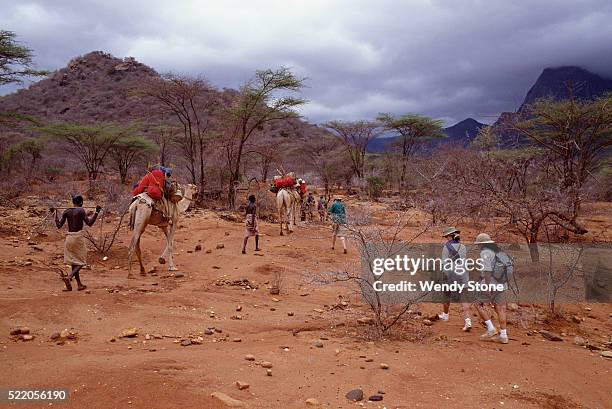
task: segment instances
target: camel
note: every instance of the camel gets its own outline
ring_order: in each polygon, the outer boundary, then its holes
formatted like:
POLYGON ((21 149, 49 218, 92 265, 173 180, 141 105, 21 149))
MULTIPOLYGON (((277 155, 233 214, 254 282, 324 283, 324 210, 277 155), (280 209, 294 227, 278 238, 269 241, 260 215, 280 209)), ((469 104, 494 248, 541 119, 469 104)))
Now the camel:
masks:
POLYGON ((299 193, 294 190, 289 190, 285 188, 281 188, 277 193, 277 208, 279 217, 280 229, 280 235, 283 236, 283 220, 285 220, 286 228, 287 232, 289 233, 293 232, 293 227, 296 222, 297 207, 300 201, 299 193))
POLYGON ((197 191, 197 187, 193 184, 189 184, 184 187, 183 197, 178 203, 174 204, 168 201, 170 217, 165 219, 159 211, 153 211, 151 198, 141 196, 131 204, 129 209, 130 215, 130 228, 134 231, 129 248, 129 260, 130 270, 127 277, 131 277, 131 257, 134 251, 136 253, 140 266, 140 274, 145 276, 145 269, 143 264, 140 246, 140 239, 145 230, 148 225, 156 226, 162 230, 166 238, 166 246, 162 254, 159 258, 159 264, 165 264, 167 259, 169 266, 168 271, 174 271, 178 270, 174 264, 172 252, 173 237, 178 226, 178 219, 180 214, 185 212, 193 200, 193 197, 197 191))

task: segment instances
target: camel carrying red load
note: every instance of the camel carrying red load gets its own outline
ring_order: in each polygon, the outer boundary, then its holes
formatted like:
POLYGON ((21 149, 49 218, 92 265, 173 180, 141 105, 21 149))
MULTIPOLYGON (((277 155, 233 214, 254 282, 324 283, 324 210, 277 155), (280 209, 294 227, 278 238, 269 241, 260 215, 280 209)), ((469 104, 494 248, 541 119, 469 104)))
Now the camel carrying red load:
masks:
POLYGON ((294 177, 290 175, 287 175, 283 176, 279 176, 275 177, 273 182, 275 187, 280 189, 281 188, 288 188, 294 186, 296 182, 294 177))

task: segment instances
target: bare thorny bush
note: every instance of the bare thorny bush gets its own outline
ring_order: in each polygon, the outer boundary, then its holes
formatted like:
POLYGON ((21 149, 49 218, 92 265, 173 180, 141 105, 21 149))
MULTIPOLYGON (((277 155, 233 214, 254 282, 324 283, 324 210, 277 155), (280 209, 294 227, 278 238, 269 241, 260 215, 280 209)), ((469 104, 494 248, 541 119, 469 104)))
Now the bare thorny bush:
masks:
POLYGON ((131 195, 125 195, 122 190, 122 186, 114 184, 109 184, 104 195, 105 201, 101 204, 103 208, 96 225, 85 231, 85 237, 90 243, 98 254, 104 255, 110 251, 116 241, 117 235, 131 203, 131 195), (113 225, 113 220, 106 224, 106 219, 114 215, 119 216, 113 225), (109 231, 105 229, 105 225, 110 223, 111 227, 109 231))
POLYGON ((421 301, 426 297, 428 293, 415 291, 409 296, 403 296, 401 302, 391 302, 385 301, 384 296, 374 290, 374 281, 383 280, 384 274, 377 276, 373 274, 373 259, 378 258, 390 258, 409 247, 415 240, 431 228, 429 224, 405 238, 410 220, 406 219, 404 215, 398 215, 394 222, 389 226, 382 227, 371 223, 371 213, 355 211, 346 226, 348 233, 346 237, 357 244, 361 257, 361 266, 357 263, 348 264, 339 270, 326 272, 310 273, 309 275, 316 284, 323 285, 345 283, 365 302, 373 316, 371 320, 365 320, 374 324, 368 328, 372 330, 371 337, 378 339, 390 335, 393 329, 405 324, 406 319, 413 306, 421 301))

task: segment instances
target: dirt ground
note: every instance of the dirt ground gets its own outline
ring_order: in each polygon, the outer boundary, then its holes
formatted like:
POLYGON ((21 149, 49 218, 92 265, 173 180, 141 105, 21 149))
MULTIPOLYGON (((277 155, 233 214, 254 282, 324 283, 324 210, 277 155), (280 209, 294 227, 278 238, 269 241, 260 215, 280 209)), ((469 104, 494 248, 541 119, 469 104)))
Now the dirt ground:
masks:
MULTIPOLYGON (((307 408, 306 399, 315 398, 323 408, 492 408, 612 408, 612 359, 601 357, 601 353, 573 344, 574 335, 608 347, 612 332, 612 305, 565 306, 564 316, 584 318, 579 324, 563 317, 553 322, 527 321, 529 307, 510 313, 510 344, 502 345, 478 341, 481 328, 463 334, 459 309, 452 306, 451 320, 424 327, 419 316, 413 316, 412 339, 367 340, 368 328, 356 321, 369 313, 349 284, 321 285, 312 279, 315 273, 353 266, 359 261, 355 243, 349 243, 349 254, 330 250, 330 226, 314 223, 303 224, 292 235, 279 237, 277 224, 261 223, 263 252, 256 255, 252 238, 246 255, 239 254, 245 225, 223 219, 211 211, 197 211, 181 220, 174 247, 175 261, 183 276, 177 278, 156 261, 164 246, 160 230, 148 228, 142 243, 148 274, 134 279, 127 279, 127 245, 130 233, 124 228, 106 262, 90 251, 91 267, 80 273, 88 291, 61 292, 63 285, 53 268, 62 265, 63 233, 48 227, 43 235, 32 235, 31 227, 42 215, 31 210, 0 209, 0 388, 64 388, 70 391, 68 402, 51 405, 69 408, 188 408, 211 409, 228 407, 210 395, 218 391, 241 401, 246 408, 307 408), (533 330, 549 329, 563 335, 563 342, 550 342, 533 330), (355 387, 364 389, 365 400, 358 403, 349 402, 344 395, 355 387), (12 329, 27 326, 35 339, 27 341, 9 335, 12 329), (280 295, 271 295, 268 288, 279 271, 283 279, 280 295), (73 328, 74 339, 50 339, 53 333, 73 328), (137 327, 137 337, 121 337, 122 330, 137 327), (367 402, 368 396, 382 394, 383 401, 367 402), (240 391, 235 382, 250 383, 250 387, 240 391), (273 363, 269 377, 262 361, 273 363), (179 344, 184 339, 196 340, 189 347, 179 344), (23 219, 28 227, 14 226, 23 219), (255 356, 253 361, 244 359, 247 354, 255 356)), ((612 206, 594 208, 592 224, 600 235, 609 235, 612 206)), ((418 305, 423 316, 438 312, 438 305, 418 305)), ((49 407, 49 403, 34 405, 19 403, 17 407, 49 407)), ((440 240, 434 232, 421 240, 440 240)))

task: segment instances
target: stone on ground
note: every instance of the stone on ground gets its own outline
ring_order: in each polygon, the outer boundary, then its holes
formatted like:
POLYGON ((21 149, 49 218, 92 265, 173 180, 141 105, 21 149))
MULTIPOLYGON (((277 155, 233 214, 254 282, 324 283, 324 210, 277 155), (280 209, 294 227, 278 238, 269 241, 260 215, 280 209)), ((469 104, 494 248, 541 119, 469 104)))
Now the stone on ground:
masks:
POLYGON ((244 407, 244 403, 243 402, 233 398, 221 392, 215 392, 211 394, 211 398, 212 397, 216 399, 228 407, 244 407))
POLYGON ((544 338, 549 340, 552 341, 563 341, 562 337, 559 335, 553 332, 545 330, 540 330, 539 332, 544 338))
POLYGON ((348 400, 351 401, 362 401, 363 399, 364 394, 362 389, 355 389, 350 391, 345 395, 348 400))

